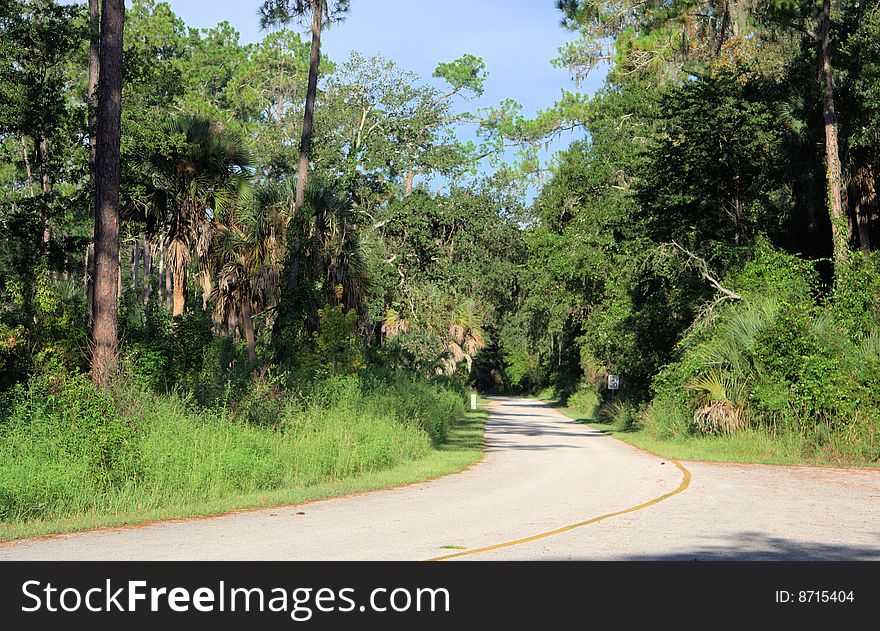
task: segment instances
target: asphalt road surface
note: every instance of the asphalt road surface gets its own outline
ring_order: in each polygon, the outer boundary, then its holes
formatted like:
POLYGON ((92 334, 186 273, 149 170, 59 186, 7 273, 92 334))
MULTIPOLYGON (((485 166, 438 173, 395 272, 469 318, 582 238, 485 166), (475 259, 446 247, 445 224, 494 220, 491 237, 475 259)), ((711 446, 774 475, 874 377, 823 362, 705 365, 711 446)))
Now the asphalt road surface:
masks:
POLYGON ((495 398, 486 430, 487 447, 484 461, 465 472, 393 490, 204 519, 185 520, 0 544, 0 560, 424 560, 437 558, 479 560, 672 560, 753 559, 880 560, 880 470, 863 470, 673 462, 646 453, 575 422, 542 403, 525 399, 495 398))

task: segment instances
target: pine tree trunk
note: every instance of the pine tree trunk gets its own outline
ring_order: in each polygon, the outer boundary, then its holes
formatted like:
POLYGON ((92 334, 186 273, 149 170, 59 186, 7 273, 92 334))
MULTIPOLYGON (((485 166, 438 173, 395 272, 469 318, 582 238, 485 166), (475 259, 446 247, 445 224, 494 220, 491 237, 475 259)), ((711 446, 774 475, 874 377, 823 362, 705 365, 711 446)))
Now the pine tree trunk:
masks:
POLYGON ((281 316, 276 323, 276 328, 282 328, 292 320, 295 307, 292 297, 296 293, 300 280, 300 260, 303 246, 304 220, 302 209, 307 182, 312 140, 313 124, 320 59, 321 34, 323 17, 323 1, 313 2, 312 27, 312 34, 309 71, 301 140, 294 214, 291 229, 292 236, 289 251, 289 266, 286 295, 283 301, 281 316))
MULTIPOLYGON (((90 29, 90 40, 88 62, 88 80, 87 84, 89 159, 89 178, 90 188, 93 194, 90 206, 90 216, 94 221, 97 202, 96 179, 96 147, 97 111, 98 99, 100 16, 99 0, 89 0, 88 5, 90 29)), ((94 261, 94 241, 88 244, 86 254, 86 288, 88 311, 88 322, 91 329, 93 319, 94 281, 95 272, 94 261)))
POLYGON ((312 34, 309 71, 301 140, 296 197, 296 212, 299 213, 304 201, 304 193, 307 182, 312 139, 313 124, 320 59, 323 1, 312 2, 313 11, 311 28, 312 34))
POLYGON ((820 45, 819 59, 820 63, 820 71, 823 87, 823 113, 825 132, 827 189, 830 219, 831 217, 833 253, 836 267, 846 259, 848 247, 848 238, 846 220, 843 209, 841 186, 842 179, 838 143, 838 126, 834 100, 834 88, 830 50, 830 0, 823 0, 822 10, 819 17, 820 45))
POLYGON ((96 176, 97 202, 94 231, 95 255, 95 268, 92 337, 93 348, 92 361, 92 379, 97 386, 105 387, 116 368, 118 339, 116 294, 119 269, 119 197, 120 173, 121 102, 123 69, 123 46, 124 0, 103 0, 101 25, 100 65, 96 159, 96 176))
POLYGON ((140 255, 140 249, 138 240, 134 239, 132 243, 131 277, 131 290, 136 293, 138 286, 138 277, 140 266, 139 267, 140 255))

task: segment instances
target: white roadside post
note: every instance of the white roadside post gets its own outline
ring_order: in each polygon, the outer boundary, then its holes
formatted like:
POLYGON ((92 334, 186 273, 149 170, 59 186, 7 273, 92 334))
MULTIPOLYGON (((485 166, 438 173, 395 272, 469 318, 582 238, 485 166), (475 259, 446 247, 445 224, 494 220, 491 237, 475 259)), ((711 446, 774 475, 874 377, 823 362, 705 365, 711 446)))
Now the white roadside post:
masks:
POLYGON ((476 410, 477 408, 477 396, 476 392, 471 394, 470 409, 472 410, 476 410))

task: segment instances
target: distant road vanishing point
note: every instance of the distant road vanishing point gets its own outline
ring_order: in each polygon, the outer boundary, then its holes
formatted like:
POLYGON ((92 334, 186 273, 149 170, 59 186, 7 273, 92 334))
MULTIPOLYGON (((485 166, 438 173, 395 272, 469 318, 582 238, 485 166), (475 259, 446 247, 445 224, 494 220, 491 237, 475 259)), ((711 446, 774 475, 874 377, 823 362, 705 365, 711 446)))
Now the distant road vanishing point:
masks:
POLYGON ((693 560, 880 560, 880 471, 684 462, 676 463, 646 453, 570 419, 545 404, 533 400, 493 397, 486 429, 486 458, 465 472, 401 488, 298 505, 243 512, 212 518, 164 522, 141 527, 113 529, 0 544, 0 560, 693 560))

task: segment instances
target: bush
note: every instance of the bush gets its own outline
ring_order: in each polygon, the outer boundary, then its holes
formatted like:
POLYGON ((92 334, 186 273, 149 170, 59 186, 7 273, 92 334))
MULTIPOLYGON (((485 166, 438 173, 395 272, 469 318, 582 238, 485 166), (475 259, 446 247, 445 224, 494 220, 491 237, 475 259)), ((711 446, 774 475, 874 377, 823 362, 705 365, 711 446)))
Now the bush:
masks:
POLYGON ((141 462, 135 432, 131 424, 118 416, 113 399, 96 390, 84 375, 75 375, 56 379, 36 377, 26 386, 19 386, 12 392, 0 426, 0 520, 35 518, 59 512, 80 511, 95 508, 102 494, 108 494, 139 475, 141 462))
POLYGON ((856 298, 851 289, 836 290, 826 302, 817 304, 814 294, 817 283, 813 270, 795 257, 759 248, 754 259, 728 284, 743 294, 743 301, 722 305, 694 326, 680 344, 678 360, 664 368, 653 381, 656 394, 642 424, 657 436, 685 436, 692 433, 723 434, 750 428, 778 437, 795 436, 800 449, 817 454, 831 444, 835 453, 859 454, 860 459, 874 452, 880 416, 880 352, 880 336, 862 333, 875 316, 857 317, 869 313, 873 297, 856 298), (865 440, 859 448, 855 436, 865 440))
POLYGON ((69 460, 85 462, 90 477, 101 484, 112 483, 124 478, 136 463, 133 428, 130 424, 118 418, 113 400, 108 395, 96 390, 85 375, 77 374, 58 378, 41 377, 33 378, 27 387, 19 387, 14 391, 10 408, 3 429, 3 454, 12 461, 25 450, 44 457, 48 460, 69 460))
POLYGON ((332 306, 328 305, 318 311, 320 322, 319 330, 313 334, 315 351, 315 360, 324 372, 331 375, 356 373, 364 367, 362 348, 362 343, 355 333, 355 328, 358 318, 356 311, 352 309, 346 311, 342 305, 332 306))
POLYGON ((568 406, 590 417, 594 416, 599 405, 600 399, 598 391, 595 385, 590 382, 582 382, 574 393, 569 396, 567 403, 568 406))
POLYGON ((853 341, 863 339, 880 329, 880 253, 876 252, 871 255, 866 255, 859 251, 852 251, 845 263, 838 265, 837 271, 839 277, 828 302, 828 307, 831 315, 845 330, 853 341))
POLYGON ((636 425, 639 413, 638 407, 628 400, 621 399, 603 402, 598 408, 596 412, 596 417, 597 421, 610 425, 615 429, 620 430, 626 430, 630 429, 636 425))

